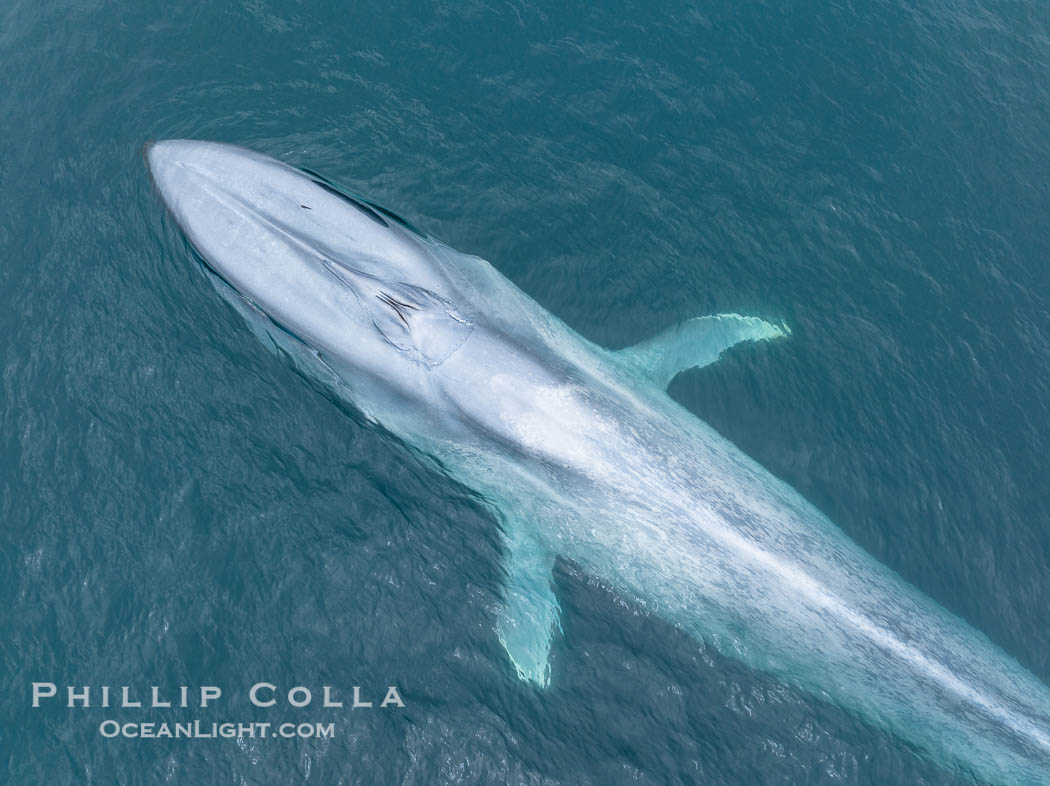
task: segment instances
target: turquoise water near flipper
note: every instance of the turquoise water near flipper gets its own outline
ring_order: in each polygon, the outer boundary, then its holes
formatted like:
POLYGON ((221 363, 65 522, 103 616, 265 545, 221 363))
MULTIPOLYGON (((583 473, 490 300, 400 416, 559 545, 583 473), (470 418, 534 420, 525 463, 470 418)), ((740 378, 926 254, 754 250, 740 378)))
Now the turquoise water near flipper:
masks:
POLYGON ((532 5, 360 6, 253 2, 191 9, 144 4, 11 2, 0 14, 0 324, 4 335, 0 401, 1 770, 5 782, 625 783, 965 783, 918 757, 902 742, 722 657, 624 602, 567 562, 555 569, 564 632, 553 643, 552 688, 540 694, 518 683, 495 634, 501 545, 495 522, 469 491, 449 482, 261 346, 234 310, 217 297, 153 196, 140 155, 144 141, 177 135, 237 142, 321 172, 382 203, 461 250, 479 254, 581 334, 608 347, 625 347, 695 314, 744 312, 791 325, 790 340, 738 349, 720 363, 676 379, 671 395, 816 504, 857 543, 1001 646, 1044 682, 1050 680, 1050 485, 1046 479, 1050 339, 1047 223, 1049 22, 1036 3, 793 4, 782 8, 604 4, 584 11, 532 5), (29 706, 33 680, 75 685, 222 686, 227 695, 210 709, 119 710, 29 706), (97 726, 106 720, 333 721, 333 739, 104 740, 97 726), (349 706, 353 684, 380 699, 388 683, 402 689, 404 710, 253 708, 245 692, 256 681, 340 689, 349 706))

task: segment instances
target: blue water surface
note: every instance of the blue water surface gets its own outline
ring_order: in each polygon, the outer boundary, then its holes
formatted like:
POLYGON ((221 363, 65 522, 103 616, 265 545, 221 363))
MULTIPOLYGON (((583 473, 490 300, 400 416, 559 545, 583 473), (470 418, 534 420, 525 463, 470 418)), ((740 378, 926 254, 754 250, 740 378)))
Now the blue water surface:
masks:
POLYGON ((460 250, 478 254, 583 335, 608 347, 626 346, 688 316, 734 310, 789 323, 791 340, 736 349, 722 363, 678 377, 670 394, 804 494, 869 551, 1050 682, 1050 16, 1040 0, 858 0, 724 3, 330 2, 140 3, 8 0, 0 14, 0 782, 16 784, 374 784, 963 783, 967 776, 938 769, 901 741, 729 660, 629 605, 566 562, 555 569, 565 632, 554 641, 552 687, 542 693, 518 681, 494 633, 502 544, 496 523, 475 498, 271 354, 214 291, 154 195, 140 154, 148 140, 183 136, 239 143, 320 172, 392 208, 460 250), (104 740, 98 726, 109 717, 123 721, 333 722, 331 739, 104 740), (208 708, 134 709, 31 707, 32 682, 132 688, 222 686, 224 699, 208 708), (318 693, 310 707, 254 708, 246 690, 259 680, 318 693), (320 708, 323 685, 376 700, 397 684, 404 709, 320 708))

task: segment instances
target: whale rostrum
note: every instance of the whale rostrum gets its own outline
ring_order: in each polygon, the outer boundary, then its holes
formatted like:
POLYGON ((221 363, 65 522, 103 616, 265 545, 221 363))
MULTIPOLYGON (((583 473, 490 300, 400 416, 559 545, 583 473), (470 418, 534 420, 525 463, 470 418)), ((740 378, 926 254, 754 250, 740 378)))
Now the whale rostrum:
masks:
POLYGON ((495 632, 522 684, 556 691, 562 611, 551 570, 556 558, 567 560, 628 600, 723 653, 896 734, 942 765, 996 783, 1050 782, 1050 690, 993 643, 864 552, 809 502, 665 394, 672 377, 686 369, 708 365, 741 343, 783 340, 788 328, 755 316, 722 314, 686 320, 628 349, 606 350, 581 337, 478 257, 457 252, 385 209, 317 176, 247 149, 216 143, 172 139, 148 147, 149 168, 163 200, 227 297, 259 335, 396 437, 433 459, 436 468, 477 492, 503 531, 503 591, 495 632))

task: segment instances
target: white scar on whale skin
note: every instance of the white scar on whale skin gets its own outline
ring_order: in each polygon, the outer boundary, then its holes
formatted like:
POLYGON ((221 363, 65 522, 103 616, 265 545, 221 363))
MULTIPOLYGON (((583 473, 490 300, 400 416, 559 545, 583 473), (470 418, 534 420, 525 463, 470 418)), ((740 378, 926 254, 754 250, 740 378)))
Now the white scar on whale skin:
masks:
POLYGON ((737 343, 783 339, 788 330, 757 318, 732 314, 692 318, 628 349, 613 352, 588 342, 521 292, 482 259, 456 252, 393 214, 320 178, 242 148, 208 142, 164 141, 147 149, 151 175, 169 210, 214 275, 211 280, 260 337, 458 481, 477 491, 499 521, 504 537, 504 589, 495 632, 519 678, 540 689, 555 685, 561 611, 551 572, 555 558, 566 558, 616 592, 729 656, 835 704, 906 740, 941 764, 995 783, 1050 783, 1050 689, 982 635, 870 557, 807 501, 666 395, 666 385, 683 369, 709 365, 737 343))

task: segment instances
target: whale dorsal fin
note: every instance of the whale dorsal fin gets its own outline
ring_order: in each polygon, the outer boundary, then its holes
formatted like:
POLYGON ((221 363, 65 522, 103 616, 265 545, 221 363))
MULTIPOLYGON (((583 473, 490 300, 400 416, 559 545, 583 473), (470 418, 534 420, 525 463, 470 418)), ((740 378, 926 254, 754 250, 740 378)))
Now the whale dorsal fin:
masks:
POLYGON ((504 522, 505 540, 504 568, 506 572, 502 603, 498 612, 497 633, 520 679, 531 682, 540 687, 547 687, 550 678, 549 655, 555 626, 560 629, 560 607, 554 593, 552 576, 553 556, 527 532, 523 522, 509 520, 504 522))
POLYGON ((705 366, 715 361, 728 349, 740 342, 780 338, 790 334, 789 328, 775 325, 758 318, 729 313, 690 319, 678 324, 643 342, 616 352, 618 357, 661 388, 665 388, 679 372, 692 368, 705 366))

